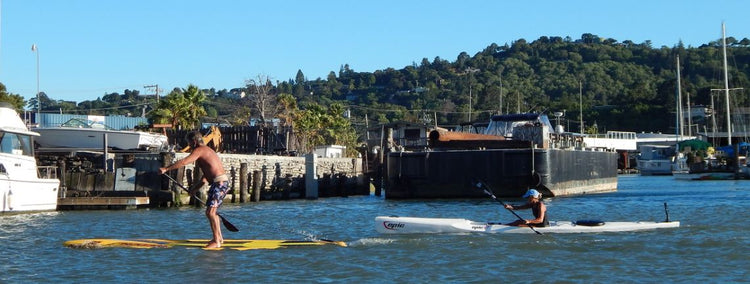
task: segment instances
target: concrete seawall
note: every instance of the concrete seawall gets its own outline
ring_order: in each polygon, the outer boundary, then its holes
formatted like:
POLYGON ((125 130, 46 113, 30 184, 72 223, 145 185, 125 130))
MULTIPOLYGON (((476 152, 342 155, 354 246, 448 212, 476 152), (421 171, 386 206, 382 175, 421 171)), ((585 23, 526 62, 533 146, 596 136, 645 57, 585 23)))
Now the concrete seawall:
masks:
MULTIPOLYGON (((260 180, 261 191, 270 189, 279 178, 291 180, 293 188, 304 188, 307 169, 306 168, 306 157, 271 156, 265 155, 228 154, 220 153, 219 156, 227 173, 235 172, 235 177, 239 177, 239 172, 242 164, 247 164, 248 173, 258 172, 264 175, 260 180)), ((362 171, 362 160, 357 158, 331 158, 317 157, 315 161, 315 179, 321 183, 332 182, 338 183, 347 188, 363 188, 369 192, 368 182, 362 171), (333 179, 341 179, 345 180, 333 180, 333 179)), ((187 157, 190 153, 175 153, 173 162, 187 157)), ((230 186, 234 188, 240 188, 240 178, 234 178, 230 186)), ((194 164, 185 166, 185 170, 193 170, 194 164)), ((182 182, 188 184, 186 176, 182 182)), ((359 190, 353 190, 353 194, 359 190)))
MULTIPOLYGON (((219 153, 220 157, 231 182, 230 187, 234 193, 227 196, 227 202, 248 202, 252 201, 326 197, 369 194, 369 183, 366 176, 362 171, 362 159, 350 158, 327 158, 317 157, 311 160, 315 166, 314 177, 305 173, 313 173, 306 165, 306 157, 235 154, 227 154, 219 153)), ((138 153, 111 155, 109 165, 113 166, 114 171, 106 171, 95 167, 101 164, 101 154, 83 162, 77 157, 58 156, 54 155, 45 157, 46 163, 59 165, 61 183, 65 186, 59 197, 63 202, 68 198, 113 198, 120 197, 135 198, 148 197, 151 201, 137 207, 169 207, 187 203, 185 199, 189 196, 177 186, 170 187, 168 180, 158 173, 158 168, 187 157, 188 153, 162 152, 164 153, 138 153)), ((191 164, 171 174, 183 185, 190 186, 195 164, 191 164)), ((71 204, 72 209, 79 204, 71 204)))

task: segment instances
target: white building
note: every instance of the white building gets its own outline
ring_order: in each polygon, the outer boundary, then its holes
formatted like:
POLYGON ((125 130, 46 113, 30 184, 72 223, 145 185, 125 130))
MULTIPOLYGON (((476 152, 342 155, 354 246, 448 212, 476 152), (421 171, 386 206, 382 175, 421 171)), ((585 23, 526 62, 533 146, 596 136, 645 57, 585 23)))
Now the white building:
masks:
POLYGON ((326 145, 322 146, 317 146, 313 151, 314 154, 319 157, 332 158, 339 158, 344 157, 346 146, 338 145, 326 145))

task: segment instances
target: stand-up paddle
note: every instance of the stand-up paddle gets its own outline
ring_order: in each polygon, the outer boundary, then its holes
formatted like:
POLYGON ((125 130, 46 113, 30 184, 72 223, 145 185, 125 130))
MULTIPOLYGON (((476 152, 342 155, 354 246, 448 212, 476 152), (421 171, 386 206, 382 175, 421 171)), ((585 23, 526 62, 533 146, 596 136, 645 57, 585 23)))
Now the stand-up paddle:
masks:
MULTIPOLYGON (((505 207, 506 205, 504 202, 496 198, 496 197, 488 185, 487 185, 483 182, 480 181, 476 183, 476 186, 481 189, 494 200, 500 203, 505 207)), ((514 215, 520 220, 524 221, 525 220, 514 211, 510 209, 506 208, 509 211, 514 215)), ((532 226, 527 226, 536 233, 540 235, 542 235, 542 233, 538 231, 532 226)))
MULTIPOLYGON (((220 218, 224 226, 230 231, 234 232, 238 232, 239 231, 237 227, 236 227, 227 220, 221 215, 217 213, 217 214, 220 218)), ((191 192, 187 189, 187 188, 170 176, 166 174, 163 174, 181 188, 189 193, 191 192)), ((197 197, 193 196, 197 200, 205 206, 205 202, 197 197)))

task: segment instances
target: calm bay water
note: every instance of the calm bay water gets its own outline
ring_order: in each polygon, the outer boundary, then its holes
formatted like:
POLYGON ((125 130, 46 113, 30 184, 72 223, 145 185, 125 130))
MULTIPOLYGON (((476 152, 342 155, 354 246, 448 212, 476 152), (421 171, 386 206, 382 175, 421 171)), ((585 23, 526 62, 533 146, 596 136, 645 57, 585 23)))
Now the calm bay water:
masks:
POLYGON ((345 282, 369 283, 486 282, 692 282, 750 282, 750 224, 750 181, 676 181, 671 177, 620 176, 618 192, 614 193, 545 199, 551 220, 601 219, 607 221, 664 221, 663 202, 669 203, 670 219, 682 221, 681 228, 652 231, 597 234, 549 234, 541 236, 530 234, 381 235, 375 232, 373 218, 379 215, 434 217, 457 217, 483 221, 512 221, 515 217, 491 199, 392 201, 376 197, 355 197, 224 205, 220 212, 241 230, 237 234, 224 230, 225 238, 241 239, 302 239, 321 238, 347 241, 349 248, 333 246, 246 251, 210 251, 183 248, 161 249, 71 249, 61 246, 65 240, 84 238, 208 238, 210 234, 202 209, 187 208, 155 210, 103 211, 72 211, 0 216, 0 283, 72 283, 141 283, 149 281, 194 283, 345 282))

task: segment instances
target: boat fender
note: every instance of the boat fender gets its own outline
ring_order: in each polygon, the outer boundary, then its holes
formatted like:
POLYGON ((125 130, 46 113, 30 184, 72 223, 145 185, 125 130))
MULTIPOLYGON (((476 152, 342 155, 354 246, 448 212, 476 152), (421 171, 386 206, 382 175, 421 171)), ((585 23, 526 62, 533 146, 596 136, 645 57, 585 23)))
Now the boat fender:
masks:
POLYGON ((542 179, 540 174, 536 172, 534 172, 531 177, 531 184, 535 187, 539 187, 541 184, 542 179))
POLYGON ((579 220, 575 222, 576 225, 583 226, 601 226, 605 224, 605 222, 600 220, 579 220))
POLYGON ((12 190, 9 190, 6 199, 7 197, 7 206, 10 211, 12 211, 15 206, 15 205, 13 202, 13 195, 12 190))

